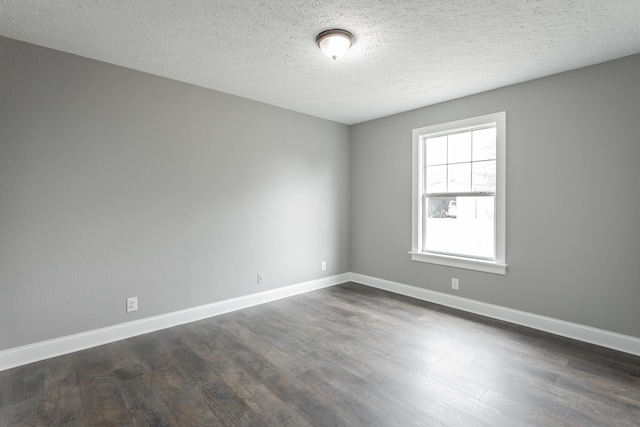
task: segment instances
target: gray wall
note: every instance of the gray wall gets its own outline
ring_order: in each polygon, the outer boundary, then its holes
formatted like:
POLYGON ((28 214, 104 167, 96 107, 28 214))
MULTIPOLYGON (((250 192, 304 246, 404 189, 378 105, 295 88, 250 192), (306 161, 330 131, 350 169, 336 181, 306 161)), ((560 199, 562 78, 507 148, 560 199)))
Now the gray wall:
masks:
POLYGON ((0 350, 350 271, 448 293, 452 276, 462 280, 457 295, 640 337, 640 166, 640 56, 635 56, 349 127, 243 99, 0 37, 0 350), (507 260, 510 266, 506 277, 409 261, 412 128, 503 110, 507 110, 507 260), (139 312, 124 314, 125 297, 139 296, 139 312), (255 284, 258 271, 265 275, 265 285, 255 284), (328 272, 320 272, 320 261, 328 261, 328 272))
POLYGON ((244 99, 0 37, 0 350, 349 271, 349 129, 342 125, 244 99), (138 296, 139 312, 125 314, 125 297, 138 296), (265 285, 256 285, 256 273, 264 273, 265 285), (320 261, 328 262, 328 271, 321 272, 320 261))
POLYGON ((640 54, 618 60, 476 95, 353 126, 351 130, 351 177, 352 187, 351 268, 354 272, 460 296, 630 335, 640 337, 640 94, 640 54), (503 110, 507 112, 507 260, 509 267, 506 277, 410 261, 408 252, 411 242, 411 129, 503 110), (460 278, 460 291, 450 290, 451 276, 460 278))

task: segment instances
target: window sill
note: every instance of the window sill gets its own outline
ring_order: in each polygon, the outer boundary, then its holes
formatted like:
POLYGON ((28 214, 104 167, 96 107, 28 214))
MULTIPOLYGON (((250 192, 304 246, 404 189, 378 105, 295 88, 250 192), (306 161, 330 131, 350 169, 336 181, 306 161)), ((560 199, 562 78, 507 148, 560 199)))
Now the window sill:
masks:
POLYGON ((450 256, 419 252, 410 251, 411 259, 412 261, 416 261, 442 265, 490 273, 504 275, 506 275, 507 264, 496 262, 479 260, 468 258, 450 256))

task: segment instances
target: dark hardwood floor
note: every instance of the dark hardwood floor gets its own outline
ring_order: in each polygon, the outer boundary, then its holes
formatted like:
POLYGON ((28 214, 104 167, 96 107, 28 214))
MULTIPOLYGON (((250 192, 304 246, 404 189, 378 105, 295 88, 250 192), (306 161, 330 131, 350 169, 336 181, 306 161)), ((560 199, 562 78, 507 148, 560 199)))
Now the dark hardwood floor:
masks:
POLYGON ((259 426, 263 425, 314 426, 630 426, 640 426, 640 357, 634 356, 350 283, 201 321, 0 372, 0 425, 140 426, 259 426))

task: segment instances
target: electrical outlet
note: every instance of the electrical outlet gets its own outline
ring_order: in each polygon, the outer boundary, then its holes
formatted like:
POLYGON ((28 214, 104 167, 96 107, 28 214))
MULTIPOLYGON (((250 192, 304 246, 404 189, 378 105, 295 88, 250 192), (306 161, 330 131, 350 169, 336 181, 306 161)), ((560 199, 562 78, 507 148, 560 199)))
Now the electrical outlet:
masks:
POLYGON ((258 275, 257 273, 257 284, 263 284, 263 275, 259 273, 258 275))
POLYGON ((322 271, 326 271, 327 267, 327 264, 324 260, 321 264, 321 269, 322 271))
POLYGON ((455 278, 452 278, 451 283, 452 290, 453 289, 458 290, 459 288, 459 279, 455 278))
POLYGON ((131 297, 126 299, 126 313, 136 311, 138 310, 138 302, 137 297, 131 297))

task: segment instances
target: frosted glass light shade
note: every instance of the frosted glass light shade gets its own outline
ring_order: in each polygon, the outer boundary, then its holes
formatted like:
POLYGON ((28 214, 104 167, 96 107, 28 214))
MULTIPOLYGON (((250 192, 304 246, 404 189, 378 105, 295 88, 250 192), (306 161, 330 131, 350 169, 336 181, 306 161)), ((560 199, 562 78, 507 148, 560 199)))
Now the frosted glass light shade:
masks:
POLYGON ((353 35, 347 31, 338 29, 331 30, 328 30, 321 33, 317 36, 316 41, 322 52, 327 56, 335 60, 342 55, 352 46, 353 40, 353 35))

